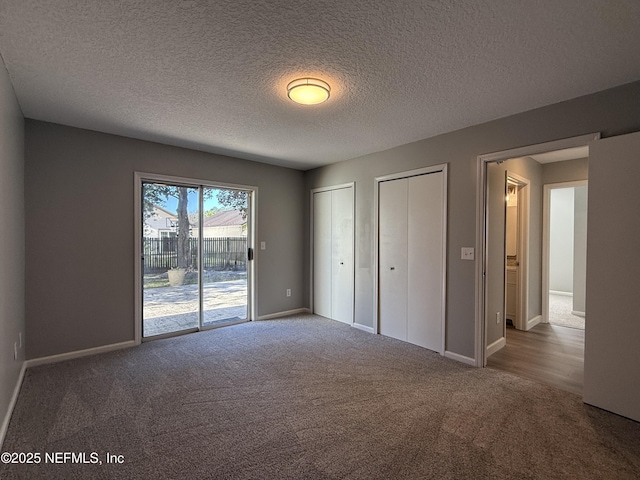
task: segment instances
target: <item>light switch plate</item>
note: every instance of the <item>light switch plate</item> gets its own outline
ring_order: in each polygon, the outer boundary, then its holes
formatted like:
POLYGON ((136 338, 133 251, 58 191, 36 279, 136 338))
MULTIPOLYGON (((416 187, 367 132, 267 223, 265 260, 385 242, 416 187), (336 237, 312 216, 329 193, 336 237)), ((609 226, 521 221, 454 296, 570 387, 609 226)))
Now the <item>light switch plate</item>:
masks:
POLYGON ((266 243, 265 241, 261 241, 261 242, 260 246, 261 250, 266 250, 266 243))
POLYGON ((472 247, 463 247, 461 250, 461 259, 464 260, 474 260, 475 258, 474 252, 474 248, 472 247))

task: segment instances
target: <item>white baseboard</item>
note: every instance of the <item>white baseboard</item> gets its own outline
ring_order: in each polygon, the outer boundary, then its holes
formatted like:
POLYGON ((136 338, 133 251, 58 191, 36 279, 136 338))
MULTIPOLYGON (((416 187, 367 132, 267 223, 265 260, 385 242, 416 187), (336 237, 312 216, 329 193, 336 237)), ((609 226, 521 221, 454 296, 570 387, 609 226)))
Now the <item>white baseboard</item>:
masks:
POLYGON ((48 364, 56 363, 68 360, 96 354, 104 353, 116 350, 132 347, 137 345, 134 340, 112 344, 81 350, 60 354, 28 360, 25 362, 27 368, 48 364))
POLYGON ((581 317, 586 317, 586 313, 581 311, 573 311, 572 309, 571 314, 574 315, 581 317))
POLYGON ((501 337, 501 338, 495 341, 487 347, 486 357, 487 356, 488 357, 495 353, 501 349, 506 345, 506 339, 505 337, 501 337))
POLYGON ((306 313, 310 313, 310 310, 307 308, 300 308, 297 309, 270 314, 258 316, 258 320, 266 320, 278 318, 297 314, 306 313))
POLYGON ((445 357, 471 366, 476 366, 476 362, 474 358, 469 357, 465 356, 449 351, 445 351, 444 355, 445 357))
POLYGON ((573 297, 573 293, 572 292, 558 291, 553 290, 549 290, 549 294, 563 296, 573 297))
POLYGON ((527 321, 526 329, 527 331, 534 327, 540 323, 542 323, 542 319, 543 319, 542 315, 536 315, 538 316, 532 318, 527 321))
POLYGON ((357 323, 353 323, 352 326, 353 327, 366 332, 373 334, 375 334, 375 331, 373 327, 371 327, 363 325, 357 323))
POLYGON ((2 447, 8 428, 17 400, 22 384, 26 370, 26 362, 22 362, 22 366, 11 398, 1 426, 0 427, 0 451, 2 451, 2 447))

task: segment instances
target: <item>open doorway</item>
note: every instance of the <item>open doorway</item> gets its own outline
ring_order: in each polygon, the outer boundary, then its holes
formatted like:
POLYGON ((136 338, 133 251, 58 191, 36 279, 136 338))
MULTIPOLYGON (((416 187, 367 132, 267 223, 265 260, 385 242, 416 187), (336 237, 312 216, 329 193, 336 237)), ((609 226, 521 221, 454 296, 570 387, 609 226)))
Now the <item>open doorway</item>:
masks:
MULTIPOLYGON (((599 137, 599 133, 486 155, 478 157, 482 196, 479 207, 479 221, 481 253, 481 264, 477 266, 478 295, 477 326, 477 364, 508 371, 571 391, 578 394, 582 393, 584 365, 584 331, 546 323, 549 305, 547 275, 548 263, 543 262, 543 224, 544 185, 565 182, 577 179, 586 180, 588 169, 588 144, 599 137), (528 237, 529 249, 527 260, 520 258, 521 230, 521 217, 520 208, 521 188, 514 172, 529 180, 530 203, 527 207, 530 224, 528 237), (518 282, 523 273, 529 287, 522 291, 518 282), (523 299, 528 303, 526 309, 516 308, 523 299), (526 266, 526 272, 518 271, 521 266, 526 266)), ((579 311, 572 306, 573 313, 579 311)))
POLYGON ((544 228, 543 261, 543 321, 548 324, 584 330, 585 326, 586 296, 586 246, 587 224, 587 180, 544 185, 544 228))

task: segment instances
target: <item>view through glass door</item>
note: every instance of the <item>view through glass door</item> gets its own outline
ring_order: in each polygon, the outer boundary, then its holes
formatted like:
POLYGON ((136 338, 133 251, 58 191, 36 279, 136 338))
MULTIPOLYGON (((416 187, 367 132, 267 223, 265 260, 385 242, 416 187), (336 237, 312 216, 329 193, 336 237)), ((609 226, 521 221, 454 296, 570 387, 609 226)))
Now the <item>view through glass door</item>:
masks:
POLYGON ((248 264, 250 204, 251 192, 240 190, 142 181, 142 255, 143 259, 142 284, 142 338, 149 338, 193 331, 246 320, 248 316, 248 264))

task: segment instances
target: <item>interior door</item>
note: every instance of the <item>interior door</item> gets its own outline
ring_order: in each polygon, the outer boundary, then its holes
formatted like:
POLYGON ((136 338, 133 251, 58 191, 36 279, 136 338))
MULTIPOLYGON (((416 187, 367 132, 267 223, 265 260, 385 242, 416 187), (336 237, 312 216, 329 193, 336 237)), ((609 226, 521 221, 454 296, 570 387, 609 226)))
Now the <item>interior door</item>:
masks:
POLYGON ((444 189, 442 172, 410 177, 408 181, 408 286, 408 320, 407 341, 438 352, 442 352, 443 324, 443 282, 444 274, 443 267, 444 189))
POLYGON ((379 313, 381 334, 412 343, 442 353, 444 349, 444 282, 445 188, 443 171, 428 173, 379 182, 379 313))
POLYGON ((314 313, 332 319, 332 198, 331 191, 315 192, 313 198, 313 233, 314 265, 313 273, 314 291, 313 303, 314 313))
POLYGON ((331 318, 349 324, 353 323, 353 293, 354 287, 353 240, 353 187, 331 190, 331 233, 332 252, 331 259, 332 263, 331 282, 331 318))
POLYGON ((314 313, 349 324, 353 323, 354 282, 353 219, 353 186, 334 188, 313 193, 313 305, 314 313))
POLYGON ((640 322, 637 317, 640 310, 640 296, 638 292, 638 272, 640 268, 640 198, 637 187, 640 176, 640 132, 594 141, 589 146, 589 175, 586 301, 584 401, 600 408, 640 421, 640 376, 637 369, 640 364, 640 322))
POLYGON ((408 230, 408 183, 406 179, 391 180, 379 183, 379 302, 380 334, 405 341, 407 340, 407 300, 408 278, 407 268, 408 260, 407 254, 408 230))

